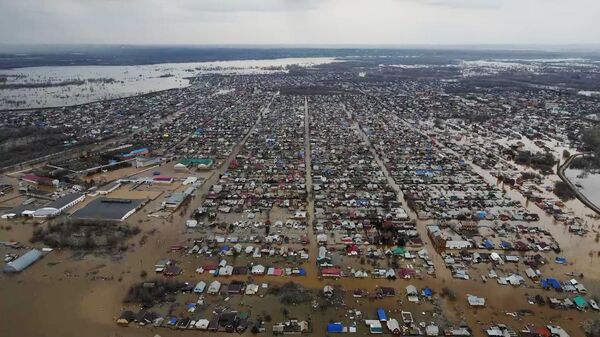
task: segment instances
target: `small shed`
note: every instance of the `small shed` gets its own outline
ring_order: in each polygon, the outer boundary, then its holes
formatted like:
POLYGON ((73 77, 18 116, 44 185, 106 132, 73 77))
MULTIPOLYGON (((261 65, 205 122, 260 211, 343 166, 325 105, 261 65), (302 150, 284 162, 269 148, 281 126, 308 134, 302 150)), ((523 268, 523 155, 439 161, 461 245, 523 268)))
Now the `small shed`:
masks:
POLYGON ((207 330, 209 325, 210 321, 206 319, 198 319, 195 324, 195 328, 201 330, 207 330))

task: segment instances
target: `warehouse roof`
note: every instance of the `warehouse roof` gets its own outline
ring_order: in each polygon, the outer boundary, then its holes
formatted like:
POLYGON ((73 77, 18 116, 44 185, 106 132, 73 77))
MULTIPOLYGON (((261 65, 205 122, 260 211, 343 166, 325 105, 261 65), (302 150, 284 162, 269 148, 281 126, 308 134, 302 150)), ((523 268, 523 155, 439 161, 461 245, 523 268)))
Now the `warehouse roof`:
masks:
POLYGON ((123 220, 134 212, 138 207, 144 203, 144 199, 119 199, 102 197, 94 200, 84 207, 78 210, 70 216, 77 219, 98 220, 121 221, 123 220))
POLYGON ((45 206, 47 208, 54 208, 59 210, 76 200, 84 196, 84 194, 79 192, 74 193, 68 194, 62 197, 61 197, 45 206))
POLYGON ((3 270, 4 272, 11 273, 20 272, 22 271, 34 263, 42 257, 42 252, 36 249, 32 249, 20 257, 8 263, 3 270))

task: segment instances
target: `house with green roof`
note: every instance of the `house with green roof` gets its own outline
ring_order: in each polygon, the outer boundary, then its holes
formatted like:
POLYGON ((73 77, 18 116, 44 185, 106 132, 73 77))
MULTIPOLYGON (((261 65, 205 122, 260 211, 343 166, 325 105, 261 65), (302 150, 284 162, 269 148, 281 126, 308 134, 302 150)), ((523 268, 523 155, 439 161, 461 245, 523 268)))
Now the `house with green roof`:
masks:
POLYGON ((178 164, 180 164, 188 168, 192 166, 196 166, 198 168, 202 169, 206 169, 210 168, 213 164, 214 162, 212 159, 208 158, 186 158, 179 161, 178 160, 178 164))

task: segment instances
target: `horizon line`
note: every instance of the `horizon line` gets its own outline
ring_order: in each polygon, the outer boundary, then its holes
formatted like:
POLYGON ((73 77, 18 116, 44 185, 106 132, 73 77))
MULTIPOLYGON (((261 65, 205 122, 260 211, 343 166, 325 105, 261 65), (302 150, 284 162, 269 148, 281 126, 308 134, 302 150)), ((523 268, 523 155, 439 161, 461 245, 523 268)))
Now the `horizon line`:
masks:
POLYGON ((408 43, 404 44, 398 43, 255 43, 156 43, 50 43, 11 43, 0 42, 0 46, 21 47, 185 47, 208 48, 304 48, 327 49, 344 49, 348 48, 371 49, 400 49, 419 48, 426 49, 469 48, 482 49, 505 48, 523 50, 535 50, 551 48, 585 48, 600 49, 600 42, 596 43, 555 43, 551 44, 545 43, 408 43))

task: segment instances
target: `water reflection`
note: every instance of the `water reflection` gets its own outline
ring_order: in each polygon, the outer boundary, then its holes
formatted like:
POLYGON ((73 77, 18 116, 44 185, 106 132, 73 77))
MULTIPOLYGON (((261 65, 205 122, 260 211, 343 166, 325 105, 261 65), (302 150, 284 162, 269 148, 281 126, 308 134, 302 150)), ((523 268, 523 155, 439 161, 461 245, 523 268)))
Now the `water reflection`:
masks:
POLYGON ((600 172, 587 172, 583 170, 577 169, 568 169, 565 173, 568 179, 592 202, 596 205, 600 205, 600 172))

